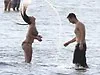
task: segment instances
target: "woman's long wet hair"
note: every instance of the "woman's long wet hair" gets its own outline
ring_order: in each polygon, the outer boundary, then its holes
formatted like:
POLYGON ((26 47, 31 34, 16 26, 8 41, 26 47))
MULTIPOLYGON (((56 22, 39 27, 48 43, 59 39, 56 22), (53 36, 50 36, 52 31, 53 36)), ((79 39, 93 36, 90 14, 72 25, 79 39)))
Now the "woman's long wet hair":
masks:
POLYGON ((26 23, 31 24, 30 18, 26 15, 26 9, 23 13, 23 15, 21 11, 21 15, 23 19, 26 23))

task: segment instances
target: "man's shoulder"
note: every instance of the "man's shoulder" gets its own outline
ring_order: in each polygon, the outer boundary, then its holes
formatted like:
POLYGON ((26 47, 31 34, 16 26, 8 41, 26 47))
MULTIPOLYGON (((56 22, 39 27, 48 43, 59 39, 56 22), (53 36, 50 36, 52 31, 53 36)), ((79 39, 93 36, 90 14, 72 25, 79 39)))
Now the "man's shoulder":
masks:
POLYGON ((85 25, 81 22, 80 21, 77 25, 80 27, 81 25, 81 27, 85 27, 85 25))
POLYGON ((85 29, 85 25, 81 22, 79 22, 76 26, 76 28, 81 29, 85 29))

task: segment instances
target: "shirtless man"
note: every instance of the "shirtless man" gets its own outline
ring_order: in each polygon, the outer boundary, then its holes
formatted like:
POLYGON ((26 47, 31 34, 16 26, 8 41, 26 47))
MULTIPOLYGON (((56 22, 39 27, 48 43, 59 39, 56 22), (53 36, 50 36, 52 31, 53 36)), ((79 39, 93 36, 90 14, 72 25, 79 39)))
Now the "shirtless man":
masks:
POLYGON ((6 10, 10 11, 11 5, 11 0, 4 0, 4 6, 5 4, 4 11, 8 11, 6 10))
POLYGON ((24 6, 22 13, 21 11, 22 18, 23 18, 25 22, 29 24, 28 31, 26 37, 27 38, 23 41, 22 45, 22 49, 23 47, 25 58, 25 62, 30 63, 32 58, 32 43, 33 43, 35 39, 39 41, 42 41, 41 37, 42 39, 42 36, 38 35, 38 32, 35 25, 35 17, 31 16, 33 17, 30 17, 26 15, 26 11, 27 7, 24 6))
POLYGON ((85 33, 85 28, 84 24, 79 21, 74 13, 70 13, 67 17, 69 21, 73 24, 75 24, 75 31, 74 31, 76 36, 71 40, 65 43, 64 45, 65 47, 69 45, 71 43, 75 42, 76 41, 77 42, 74 53, 73 63, 75 64, 76 68, 76 69, 80 67, 81 68, 88 68, 86 61, 86 46, 85 33))

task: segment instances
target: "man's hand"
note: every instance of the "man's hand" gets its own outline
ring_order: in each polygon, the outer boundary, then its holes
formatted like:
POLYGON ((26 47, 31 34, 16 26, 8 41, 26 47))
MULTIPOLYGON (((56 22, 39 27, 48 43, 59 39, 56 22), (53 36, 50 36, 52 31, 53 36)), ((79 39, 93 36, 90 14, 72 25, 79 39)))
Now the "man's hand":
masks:
POLYGON ((75 42, 76 41, 76 37, 73 38, 73 39, 69 41, 64 44, 65 47, 69 45, 71 43, 75 42))
POLYGON ((80 44, 79 46, 80 50, 83 50, 83 44, 80 44))
POLYGON ((64 44, 65 47, 69 45, 71 43, 67 42, 64 44))

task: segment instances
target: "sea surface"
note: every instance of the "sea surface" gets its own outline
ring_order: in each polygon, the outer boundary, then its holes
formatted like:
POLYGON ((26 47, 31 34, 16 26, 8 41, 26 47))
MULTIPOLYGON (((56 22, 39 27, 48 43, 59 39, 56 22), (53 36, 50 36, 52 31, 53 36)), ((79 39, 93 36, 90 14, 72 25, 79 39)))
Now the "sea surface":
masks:
MULTIPOLYGON (((25 38, 27 31, 28 25, 18 25, 17 23, 25 24, 20 14, 20 12, 15 12, 11 10, 11 12, 4 12, 4 0, 0 0, 0 75, 100 75, 100 0, 32 0, 30 4, 29 2, 27 13, 27 14, 31 16, 35 16, 36 18, 36 26, 39 33, 39 34, 43 36, 43 40, 42 42, 38 42, 37 39, 32 46, 33 48, 33 53, 32 60, 30 64, 25 63, 24 60, 24 53, 21 47, 21 44, 22 42, 25 38), (74 31, 74 25, 70 23, 69 22, 66 17, 71 12, 75 13, 79 20, 85 24, 86 30, 87 54, 86 52, 87 62, 90 68, 84 71, 76 71, 72 62, 73 58, 73 54, 75 46, 76 43, 70 44, 69 46, 65 47, 62 45, 66 42, 74 37, 75 35, 73 31, 74 31)), ((22 6, 23 0, 22 2, 21 0, 21 8, 22 6)))

